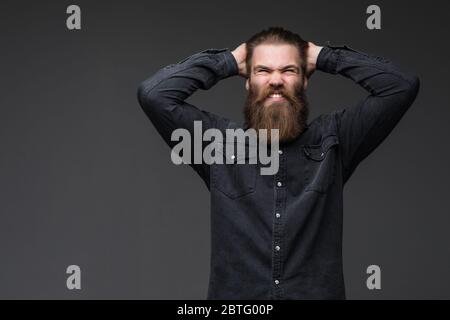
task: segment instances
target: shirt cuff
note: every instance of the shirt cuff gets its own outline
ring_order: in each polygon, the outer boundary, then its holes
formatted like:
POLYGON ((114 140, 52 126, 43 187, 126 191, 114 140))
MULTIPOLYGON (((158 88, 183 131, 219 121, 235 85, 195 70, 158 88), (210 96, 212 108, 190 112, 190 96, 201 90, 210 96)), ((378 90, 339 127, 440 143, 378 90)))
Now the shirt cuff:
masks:
POLYGON ((220 55, 220 59, 223 63, 223 77, 228 77, 236 75, 240 74, 239 73, 239 69, 235 58, 231 52, 227 47, 224 51, 219 54, 220 55))
POLYGON ((339 57, 337 50, 328 46, 324 46, 319 53, 316 63, 316 69, 325 72, 333 74, 337 74, 336 68, 339 57))

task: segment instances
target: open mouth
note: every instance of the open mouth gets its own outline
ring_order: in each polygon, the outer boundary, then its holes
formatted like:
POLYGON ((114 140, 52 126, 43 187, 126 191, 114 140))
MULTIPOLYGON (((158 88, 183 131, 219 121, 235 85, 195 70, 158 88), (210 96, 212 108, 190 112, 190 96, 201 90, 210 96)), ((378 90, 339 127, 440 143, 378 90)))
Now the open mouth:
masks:
POLYGON ((267 100, 276 101, 281 101, 286 100, 282 94, 278 93, 274 93, 270 94, 267 98, 267 100))

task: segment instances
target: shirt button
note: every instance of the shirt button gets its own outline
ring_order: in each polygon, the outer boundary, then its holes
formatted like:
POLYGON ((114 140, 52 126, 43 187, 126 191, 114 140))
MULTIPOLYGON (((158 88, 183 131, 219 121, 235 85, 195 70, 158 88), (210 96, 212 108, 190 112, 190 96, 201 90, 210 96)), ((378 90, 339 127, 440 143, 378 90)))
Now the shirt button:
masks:
POLYGON ((282 150, 278 150, 278 152, 281 156, 283 153, 283 151, 282 150))
POLYGON ((279 280, 276 280, 274 281, 277 286, 279 284, 279 280))
POLYGON ((280 214, 278 213, 276 213, 276 218, 280 218, 280 214))
POLYGON ((282 183, 281 182, 277 182, 277 186, 280 187, 282 186, 282 183))
POLYGON ((276 245, 278 246, 275 246, 275 250, 278 251, 280 250, 280 246, 276 245))

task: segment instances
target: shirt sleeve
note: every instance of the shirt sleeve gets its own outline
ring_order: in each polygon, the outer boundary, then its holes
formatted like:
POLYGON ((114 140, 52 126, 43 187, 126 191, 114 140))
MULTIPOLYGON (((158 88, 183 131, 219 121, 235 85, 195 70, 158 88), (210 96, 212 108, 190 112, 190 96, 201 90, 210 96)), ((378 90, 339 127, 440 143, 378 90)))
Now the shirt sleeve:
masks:
MULTIPOLYGON (((199 89, 208 90, 220 80, 239 74, 236 60, 228 48, 223 49, 208 49, 193 55, 175 64, 168 65, 159 70, 153 75, 141 83, 138 88, 137 94, 140 105, 163 139, 171 148, 179 142, 171 140, 172 131, 179 128, 187 129, 193 138, 194 134, 194 121, 202 121, 202 131, 212 128, 223 128, 229 120, 213 113, 200 109, 193 105, 186 102, 186 99, 199 89)), ((209 167, 204 164, 194 164, 192 148, 192 160, 190 165, 197 171, 209 188, 209 167)))
POLYGON ((419 90, 419 78, 415 74, 400 70, 400 68, 390 61, 382 57, 368 54, 355 50, 345 45, 341 46, 332 46, 328 45, 323 47, 319 54, 316 65, 316 69, 332 74, 339 74, 350 79, 365 89, 369 93, 366 97, 354 105, 344 108, 335 112, 339 142, 342 154, 344 184, 361 161, 365 158, 386 138, 415 100, 419 90))

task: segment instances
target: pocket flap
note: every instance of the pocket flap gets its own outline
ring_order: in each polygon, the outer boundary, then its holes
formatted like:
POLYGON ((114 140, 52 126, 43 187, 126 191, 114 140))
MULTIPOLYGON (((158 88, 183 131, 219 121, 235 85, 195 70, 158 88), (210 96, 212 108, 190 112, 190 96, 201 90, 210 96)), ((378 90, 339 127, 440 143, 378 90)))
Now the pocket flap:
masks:
POLYGON ((331 135, 329 136, 328 136, 323 139, 321 144, 315 145, 304 145, 303 148, 304 152, 306 156, 313 160, 317 161, 321 161, 325 158, 327 153, 329 149, 335 145, 340 144, 336 135, 331 135))
POLYGON ((258 157, 258 149, 254 146, 247 143, 243 144, 239 144, 239 147, 243 149, 241 150, 242 154, 238 151, 238 143, 234 142, 228 142, 222 143, 218 142, 218 151, 225 159, 227 156, 231 158, 227 160, 231 163, 236 164, 251 163, 256 164, 258 157), (229 148, 230 154, 227 155, 227 148, 229 148))

